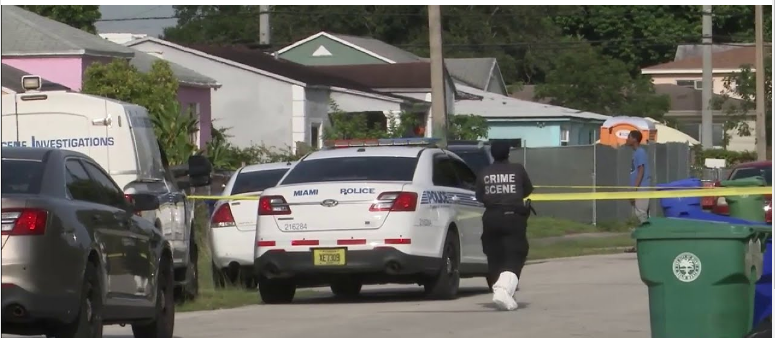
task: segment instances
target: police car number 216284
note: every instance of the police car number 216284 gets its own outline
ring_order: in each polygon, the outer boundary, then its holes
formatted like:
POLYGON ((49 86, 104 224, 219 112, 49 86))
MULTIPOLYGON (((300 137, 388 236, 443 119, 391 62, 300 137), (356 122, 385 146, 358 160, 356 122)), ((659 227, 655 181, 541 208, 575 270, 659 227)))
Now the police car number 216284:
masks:
POLYGON ((286 223, 283 225, 284 231, 304 231, 308 229, 306 223, 286 223))

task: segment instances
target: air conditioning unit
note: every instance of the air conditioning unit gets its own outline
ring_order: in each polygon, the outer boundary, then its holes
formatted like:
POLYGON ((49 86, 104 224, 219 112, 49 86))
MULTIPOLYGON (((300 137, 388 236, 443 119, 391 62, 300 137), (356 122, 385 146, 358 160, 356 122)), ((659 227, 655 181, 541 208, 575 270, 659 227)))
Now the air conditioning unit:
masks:
POLYGON ((560 139, 561 145, 565 146, 569 144, 569 130, 564 128, 562 128, 561 131, 560 139))

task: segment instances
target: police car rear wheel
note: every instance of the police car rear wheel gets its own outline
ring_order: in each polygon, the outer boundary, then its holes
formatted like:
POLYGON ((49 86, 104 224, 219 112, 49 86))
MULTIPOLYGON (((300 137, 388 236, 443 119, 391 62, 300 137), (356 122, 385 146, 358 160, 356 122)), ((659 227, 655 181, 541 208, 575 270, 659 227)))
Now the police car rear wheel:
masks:
POLYGON ((434 299, 453 299, 457 298, 460 280, 459 267, 460 258, 459 251, 460 253, 457 235, 453 232, 448 232, 445 242, 442 259, 442 265, 440 270, 437 275, 429 279, 424 285, 425 291, 428 296, 434 299))
POLYGON ((263 277, 259 280, 258 285, 259 293, 264 304, 282 304, 291 303, 295 295, 296 285, 294 281, 290 279, 270 279, 263 277))

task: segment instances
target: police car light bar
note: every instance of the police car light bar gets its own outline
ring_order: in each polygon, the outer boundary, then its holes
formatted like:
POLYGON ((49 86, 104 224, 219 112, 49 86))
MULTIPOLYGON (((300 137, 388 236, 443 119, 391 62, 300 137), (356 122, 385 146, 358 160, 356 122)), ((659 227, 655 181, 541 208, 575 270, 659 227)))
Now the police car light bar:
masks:
POLYGON ((435 146, 439 139, 431 138, 396 138, 394 139, 364 139, 342 140, 329 140, 324 142, 325 148, 342 148, 363 147, 386 146, 435 146))

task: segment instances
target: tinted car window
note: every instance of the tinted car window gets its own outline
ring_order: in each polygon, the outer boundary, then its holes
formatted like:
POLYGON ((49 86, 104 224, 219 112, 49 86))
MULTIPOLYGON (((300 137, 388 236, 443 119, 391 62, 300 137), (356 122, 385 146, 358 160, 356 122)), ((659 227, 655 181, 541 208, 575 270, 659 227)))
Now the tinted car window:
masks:
POLYGON ((763 177, 767 185, 770 186, 772 185, 772 168, 768 167, 760 168, 750 167, 748 168, 741 168, 734 171, 730 179, 738 179, 758 176, 763 177))
POLYGON ((276 186, 279 181, 288 170, 289 169, 276 169, 270 170, 241 173, 237 175, 231 193, 232 195, 245 193, 262 191, 268 188, 276 186))
POLYGON ((434 185, 439 186, 452 187, 459 188, 459 183, 452 160, 448 158, 440 157, 435 159, 434 163, 433 172, 433 181, 434 185))
POLYGON ((456 160, 452 160, 452 164, 459 180, 460 180, 460 187, 464 189, 471 190, 475 190, 476 180, 476 176, 470 168, 464 163, 460 161, 456 160))
POLYGON ((94 194, 97 199, 94 202, 103 204, 119 208, 122 208, 127 204, 123 193, 116 185, 101 169, 90 163, 86 162, 82 162, 91 179, 91 185, 95 190, 94 194))
POLYGON ((416 157, 373 157, 332 158, 324 159, 306 160, 298 163, 288 174, 281 184, 292 184, 314 182, 343 181, 409 181, 413 179, 417 161, 416 157))
POLYGON ((2 159, 2 164, 1 168, 3 172, 1 194, 38 194, 40 192, 44 169, 44 163, 40 161, 30 160, 2 159))
POLYGON ((469 167, 476 173, 477 173, 484 168, 490 165, 490 159, 485 149, 472 149, 468 150, 458 149, 451 149, 450 150, 464 160, 469 167))

